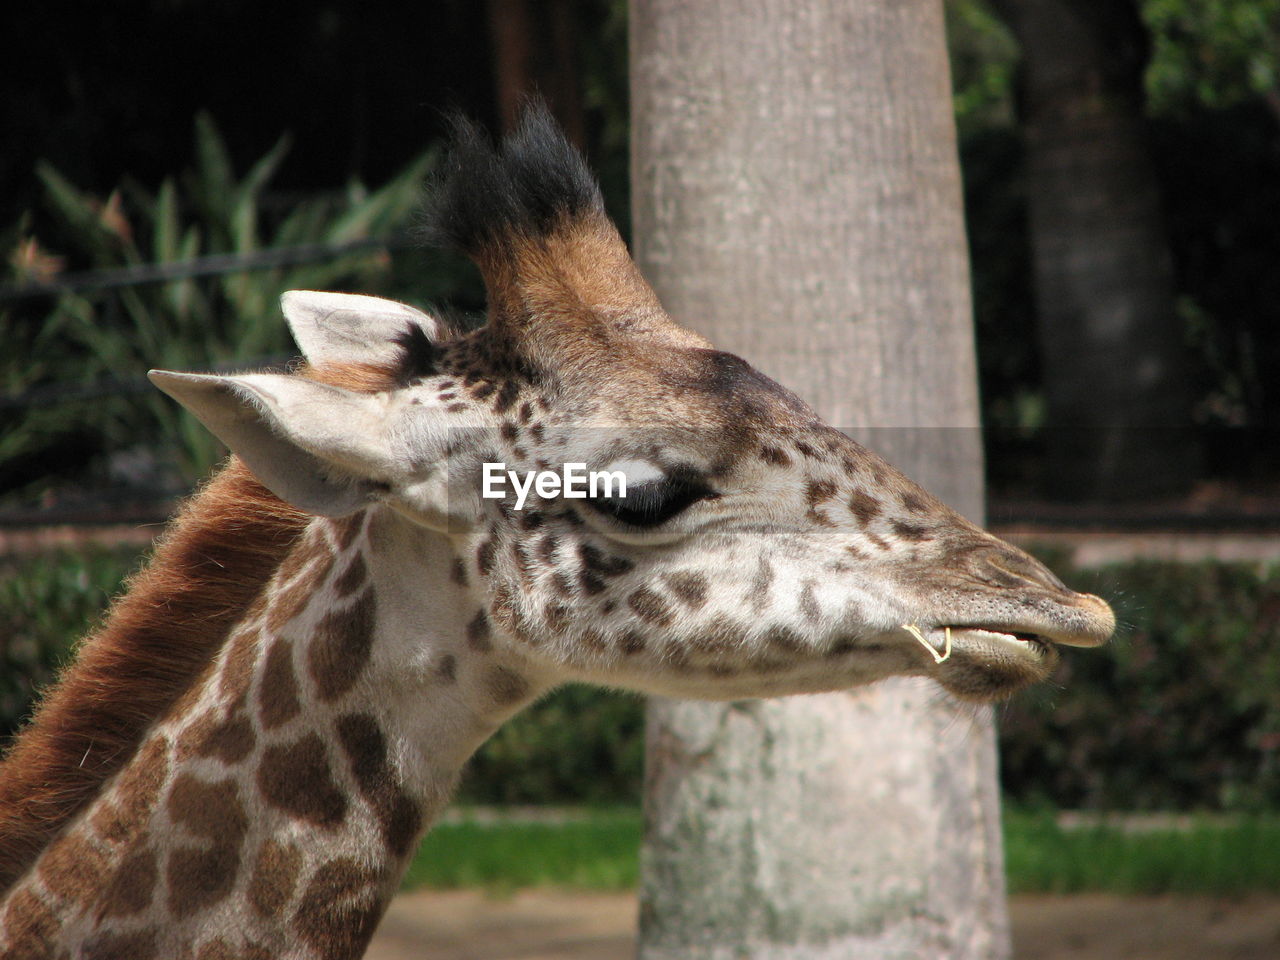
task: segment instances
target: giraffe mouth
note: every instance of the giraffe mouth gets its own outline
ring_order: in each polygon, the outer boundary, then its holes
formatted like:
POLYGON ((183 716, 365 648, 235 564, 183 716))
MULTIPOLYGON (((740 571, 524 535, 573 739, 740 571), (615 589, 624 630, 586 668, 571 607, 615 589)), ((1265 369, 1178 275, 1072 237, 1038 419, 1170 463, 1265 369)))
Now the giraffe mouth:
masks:
POLYGON ((1062 603, 1031 610, 1024 610, 1007 619, 941 624, 929 631, 929 642, 945 644, 945 635, 949 630, 953 641, 965 646, 985 647, 993 651, 1005 651, 1012 654, 1047 654, 1059 646, 1090 648, 1105 644, 1114 633, 1115 617, 1110 607, 1098 597, 1087 594, 1073 594, 1070 603, 1062 603))
POLYGON ((1056 643, 1043 634, 1026 629, 1006 626, 965 624, 932 628, 924 634, 934 660, 935 678, 948 690, 963 699, 986 702, 1005 697, 1033 683, 1046 679, 1060 660, 1056 643))
POLYGON ((922 628, 911 624, 904 627, 933 657, 936 677, 944 687, 963 698, 981 701, 996 699, 1047 677, 1058 662, 1060 646, 1094 647, 1106 642, 1114 629, 1114 616, 1106 603, 1090 595, 1076 594, 1072 604, 1057 604, 1046 609, 1020 609, 1005 618, 930 624, 922 628))

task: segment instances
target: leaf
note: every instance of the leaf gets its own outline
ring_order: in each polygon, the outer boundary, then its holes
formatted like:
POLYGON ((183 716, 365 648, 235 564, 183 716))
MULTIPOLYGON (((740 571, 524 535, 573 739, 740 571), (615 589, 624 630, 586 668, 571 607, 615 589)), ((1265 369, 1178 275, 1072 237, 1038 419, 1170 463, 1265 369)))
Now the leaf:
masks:
POLYGON ((326 233, 327 239, 336 243, 360 239, 376 232, 375 227, 384 229, 406 217, 420 203, 422 183, 428 170, 435 164, 436 154, 429 151, 418 158, 386 185, 354 204, 350 210, 335 221, 326 233))
POLYGON ((96 199, 82 192, 65 178, 47 161, 41 160, 36 163, 36 174, 46 189, 46 199, 55 212, 65 222, 73 238, 97 266, 115 265, 119 262, 117 238, 104 227, 99 218, 99 205, 96 199))
POLYGON ((243 195, 257 195, 274 175, 292 146, 292 137, 286 133, 277 142, 268 153, 258 160, 246 175, 239 187, 239 192, 243 195))
POLYGON ((176 190, 172 178, 166 178, 162 184, 155 203, 153 221, 153 257, 157 263, 169 263, 179 259, 178 242, 180 227, 178 216, 176 190))
POLYGON ((224 143, 211 117, 203 111, 198 113, 195 120, 196 166, 194 179, 196 200, 211 224, 221 228, 220 233, 230 235, 231 208, 234 202, 235 184, 232 164, 224 143))

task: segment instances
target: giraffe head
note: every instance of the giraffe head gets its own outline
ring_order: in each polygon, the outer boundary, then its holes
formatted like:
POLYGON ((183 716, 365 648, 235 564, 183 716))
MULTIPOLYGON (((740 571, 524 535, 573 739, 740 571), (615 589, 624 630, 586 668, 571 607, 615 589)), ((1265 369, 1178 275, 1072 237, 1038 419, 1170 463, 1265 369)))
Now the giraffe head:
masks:
POLYGON ((202 376, 154 372, 157 384, 194 411, 279 497, 328 517, 379 508, 440 534, 441 548, 455 552, 454 575, 475 610, 468 630, 539 663, 555 676, 678 696, 732 698, 840 689, 894 675, 927 675, 961 697, 986 701, 1046 677, 1061 645, 1094 646, 1109 638, 1115 621, 1105 601, 1069 590, 1036 560, 969 523, 871 452, 827 425, 793 393, 669 319, 632 262, 585 166, 542 111, 532 110, 520 131, 496 149, 478 132, 464 126, 435 199, 435 229, 477 261, 487 285, 487 324, 463 335, 409 306, 366 297, 303 291, 286 295, 283 309, 311 370, 291 375, 202 376), (607 474, 616 482, 591 488, 590 473, 607 474))

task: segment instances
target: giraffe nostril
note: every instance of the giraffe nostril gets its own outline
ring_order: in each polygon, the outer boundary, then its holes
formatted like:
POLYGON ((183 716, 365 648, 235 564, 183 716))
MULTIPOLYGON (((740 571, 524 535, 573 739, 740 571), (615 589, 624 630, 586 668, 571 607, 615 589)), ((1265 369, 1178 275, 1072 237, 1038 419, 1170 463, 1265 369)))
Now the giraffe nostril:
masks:
POLYGON ((984 578, 1003 586, 1013 587, 1027 583, 1063 592, 1068 589, 1062 581, 1038 560, 1013 547, 1003 545, 986 551, 979 566, 986 573, 984 578))

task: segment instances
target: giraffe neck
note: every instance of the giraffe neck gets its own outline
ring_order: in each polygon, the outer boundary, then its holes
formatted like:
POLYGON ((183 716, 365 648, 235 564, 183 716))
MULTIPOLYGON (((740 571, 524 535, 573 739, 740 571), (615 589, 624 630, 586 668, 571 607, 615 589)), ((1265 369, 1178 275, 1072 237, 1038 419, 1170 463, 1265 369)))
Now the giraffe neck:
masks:
POLYGON ((446 541, 382 509, 344 522, 313 521, 266 589, 231 631, 215 663, 142 740, 135 756, 45 851, 0 907, 0 944, 34 947, 31 956, 56 955, 62 950, 143 958, 222 950, 229 956, 360 956, 421 837, 447 800, 464 761, 502 721, 551 681, 493 646, 446 541))

